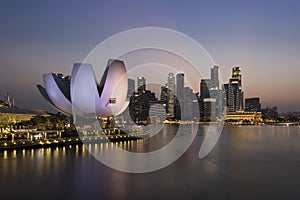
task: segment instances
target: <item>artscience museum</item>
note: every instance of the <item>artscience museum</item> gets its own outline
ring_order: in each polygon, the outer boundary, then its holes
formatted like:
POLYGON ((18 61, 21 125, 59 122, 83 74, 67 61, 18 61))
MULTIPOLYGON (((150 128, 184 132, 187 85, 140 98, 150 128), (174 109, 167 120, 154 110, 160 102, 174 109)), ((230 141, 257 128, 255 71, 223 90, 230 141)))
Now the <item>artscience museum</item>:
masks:
POLYGON ((40 85, 36 85, 43 97, 53 106, 59 111, 67 115, 72 115, 74 109, 82 113, 91 113, 101 117, 106 117, 115 116, 123 112, 130 103, 126 100, 128 88, 128 81, 127 74, 124 62, 119 60, 109 60, 101 78, 98 82, 91 64, 81 63, 76 63, 74 64, 71 76, 64 76, 61 74, 48 73, 43 75, 44 86, 40 85))

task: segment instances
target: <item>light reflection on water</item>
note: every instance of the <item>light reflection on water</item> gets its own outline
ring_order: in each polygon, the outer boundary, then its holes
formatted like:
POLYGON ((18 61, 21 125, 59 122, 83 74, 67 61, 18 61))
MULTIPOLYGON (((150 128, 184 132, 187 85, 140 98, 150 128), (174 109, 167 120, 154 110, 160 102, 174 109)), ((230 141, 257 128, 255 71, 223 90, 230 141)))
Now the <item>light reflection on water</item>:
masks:
MULTIPOLYGON (((31 149, 0 152, 0 191, 3 196, 8 196, 12 199, 23 198, 35 199, 41 196, 45 199, 158 199, 164 196, 168 199, 265 199, 273 198, 293 199, 299 199, 300 161, 300 127, 263 126, 225 126, 219 142, 208 157, 202 160, 197 159, 198 153, 206 127, 200 127, 194 142, 189 150, 177 161, 170 166, 159 171, 146 174, 127 174, 113 170, 101 164, 87 150, 94 150, 96 154, 119 148, 135 152, 147 152, 155 150, 168 143, 175 135, 176 127, 170 126, 161 134, 156 134, 153 139, 143 139, 135 141, 125 141, 112 144, 108 143, 92 144, 86 146, 78 145, 40 149, 31 149), (31 188, 38 188, 33 194, 31 188), (16 187, 21 192, 14 192, 16 187)), ((190 134, 196 134, 193 130, 190 134)))

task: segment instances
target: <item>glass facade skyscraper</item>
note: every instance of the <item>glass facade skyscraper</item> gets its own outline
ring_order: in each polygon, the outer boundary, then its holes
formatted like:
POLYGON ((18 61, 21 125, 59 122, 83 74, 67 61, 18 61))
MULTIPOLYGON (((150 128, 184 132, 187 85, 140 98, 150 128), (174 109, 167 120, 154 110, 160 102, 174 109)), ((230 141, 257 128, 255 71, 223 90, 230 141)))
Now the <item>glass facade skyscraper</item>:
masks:
POLYGON ((184 107, 184 74, 182 73, 178 73, 176 76, 176 90, 175 107, 175 118, 179 120, 183 117, 183 113, 185 108, 184 107))
POLYGON ((175 100, 175 78, 173 73, 169 73, 168 78, 168 100, 167 104, 168 110, 167 108, 168 112, 169 113, 167 113, 169 117, 173 118, 175 113, 174 114, 175 100))
POLYGON ((226 105, 227 103, 228 112, 234 112, 243 111, 244 109, 244 94, 242 90, 242 81, 241 68, 239 67, 233 67, 232 72, 232 77, 233 78, 229 79, 229 83, 224 85, 225 90, 226 94, 226 105))
POLYGON ((138 77, 137 79, 137 83, 138 91, 146 90, 146 81, 144 77, 138 77))
POLYGON ((177 98, 179 101, 182 100, 184 93, 184 74, 182 73, 178 73, 176 76, 176 94, 177 98))
POLYGON ((216 88, 214 89, 219 89, 219 66, 215 65, 211 68, 211 77, 212 87, 216 88))
POLYGON ((211 74, 211 78, 209 79, 202 79, 200 83, 200 97, 199 101, 200 113, 200 118, 204 121, 215 121, 219 118, 220 118, 223 113, 223 105, 222 90, 220 90, 219 85, 219 67, 215 64, 210 70, 211 74))
POLYGON ((133 94, 134 96, 135 88, 135 81, 132 79, 128 79, 128 90, 127 99, 128 101, 133 94))

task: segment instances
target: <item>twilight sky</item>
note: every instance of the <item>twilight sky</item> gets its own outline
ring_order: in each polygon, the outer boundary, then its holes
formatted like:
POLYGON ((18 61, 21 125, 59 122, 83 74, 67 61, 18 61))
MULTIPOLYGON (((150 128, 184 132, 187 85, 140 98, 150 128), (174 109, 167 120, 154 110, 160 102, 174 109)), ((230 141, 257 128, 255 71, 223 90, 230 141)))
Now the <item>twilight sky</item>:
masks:
POLYGON ((279 1, 213 1, 160 1, 73 1, 14 1, 2 1, 0 8, 0 64, 1 68, 0 81, 0 100, 4 97, 7 92, 14 96, 18 107, 32 107, 50 110, 50 106, 41 96, 34 85, 42 82, 42 74, 50 72, 59 72, 70 75, 74 62, 81 62, 92 49, 102 41, 114 34, 133 28, 149 26, 155 26, 173 29, 181 32, 193 38, 205 48, 220 67, 223 80, 227 81, 230 76, 231 68, 237 65, 242 68, 243 86, 246 98, 260 96, 263 106, 270 106, 277 105, 280 111, 300 110, 300 77, 300 2, 296 0, 279 1))

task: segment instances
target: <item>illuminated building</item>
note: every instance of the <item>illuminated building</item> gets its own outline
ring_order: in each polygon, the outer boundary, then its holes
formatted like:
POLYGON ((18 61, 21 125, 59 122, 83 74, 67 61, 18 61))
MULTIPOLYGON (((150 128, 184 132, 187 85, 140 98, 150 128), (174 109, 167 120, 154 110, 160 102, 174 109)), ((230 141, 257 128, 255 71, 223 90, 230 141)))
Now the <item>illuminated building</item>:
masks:
POLYGON ((128 80, 125 66, 123 61, 115 60, 109 60, 106 68, 104 72, 100 83, 97 83, 92 66, 90 64, 80 63, 76 63, 74 64, 71 77, 65 77, 61 74, 48 73, 43 75, 44 87, 40 85, 37 85, 38 89, 45 99, 59 111, 67 115, 72 115, 72 106, 83 113, 94 113, 98 116, 107 117, 120 114, 127 107, 129 102, 126 101, 128 90, 128 80))
POLYGON ((175 118, 178 120, 180 120, 182 116, 181 117, 181 112, 184 111, 184 74, 182 73, 178 73, 176 76, 176 89, 175 106, 175 111, 174 109, 175 114, 175 118))
POLYGON ((238 89, 242 89, 242 79, 241 68, 239 67, 233 67, 232 70, 232 79, 237 79, 239 83, 239 87, 241 87, 238 89))
POLYGON ((135 92, 134 91, 134 95, 130 98, 129 109, 130 114, 133 121, 138 124, 145 124, 149 122, 149 118, 150 102, 154 102, 157 101, 157 100, 154 93, 149 90, 144 90, 135 92))
POLYGON ((278 117, 278 113, 277 108, 276 106, 272 107, 267 107, 261 110, 263 119, 266 120, 272 120, 276 121, 278 117))
POLYGON ((167 86, 162 86, 161 89, 160 100, 164 102, 164 104, 167 104, 168 96, 168 90, 167 86))
POLYGON ((173 73, 169 73, 168 78, 168 100, 167 102, 168 112, 167 114, 169 118, 174 118, 174 113, 175 115, 174 111, 175 105, 175 78, 173 73))
POLYGON ((137 79, 137 83, 138 91, 146 90, 146 81, 144 77, 138 77, 137 79))
POLYGON ((216 108, 215 110, 217 103, 217 102, 215 98, 205 98, 203 101, 203 113, 202 120, 205 121, 215 121, 216 117, 216 108))
POLYGON ((26 109, 15 107, 14 104, 9 103, 9 101, 6 103, 0 101, 0 124, 2 125, 6 125, 20 122, 24 121, 28 121, 33 117, 37 115, 40 115, 47 116, 47 115, 46 111, 34 109, 26 109))
POLYGON ((245 99, 245 111, 248 112, 253 112, 257 111, 255 112, 261 111, 261 107, 260 100, 257 96, 256 98, 249 98, 245 99))
POLYGON ((231 122, 236 123, 240 122, 257 123, 262 122, 262 113, 260 112, 236 112, 234 113, 227 113, 225 119, 226 122, 231 122))
POLYGON ((244 103, 243 104, 244 98, 244 94, 242 90, 241 70, 240 67, 234 67, 232 70, 232 78, 230 79, 228 84, 224 84, 224 88, 226 93, 226 102, 228 110, 228 112, 232 112, 243 111, 244 103))
POLYGON ((215 121, 222 116, 223 112, 224 112, 223 105, 223 96, 222 91, 219 87, 219 68, 216 64, 210 69, 211 75, 211 79, 202 79, 200 83, 200 97, 199 101, 200 113, 200 117, 202 121, 215 121))

